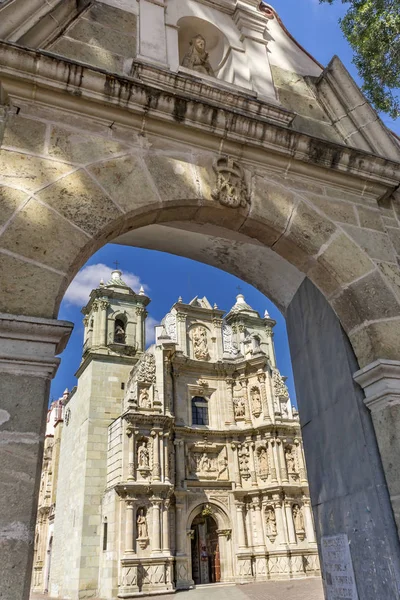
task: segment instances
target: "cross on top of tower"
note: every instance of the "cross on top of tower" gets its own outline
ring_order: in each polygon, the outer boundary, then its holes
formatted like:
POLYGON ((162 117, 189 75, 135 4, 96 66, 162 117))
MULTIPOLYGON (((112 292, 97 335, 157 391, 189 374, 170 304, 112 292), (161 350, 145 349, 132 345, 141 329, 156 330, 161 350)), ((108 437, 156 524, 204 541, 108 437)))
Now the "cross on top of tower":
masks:
POLYGON ((119 261, 117 260, 112 263, 116 266, 115 267, 117 271, 120 265, 119 261))

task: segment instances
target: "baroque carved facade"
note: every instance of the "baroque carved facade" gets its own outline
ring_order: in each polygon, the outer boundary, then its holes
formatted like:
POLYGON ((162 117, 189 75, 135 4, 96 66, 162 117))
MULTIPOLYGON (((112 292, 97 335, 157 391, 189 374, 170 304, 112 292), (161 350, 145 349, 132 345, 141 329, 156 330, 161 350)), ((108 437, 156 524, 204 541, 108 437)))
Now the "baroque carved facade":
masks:
POLYGON ((267 313, 263 318, 238 295, 234 306, 227 314, 198 296, 186 305, 180 298, 156 329, 156 343, 145 351, 144 326, 145 311, 137 311, 138 306, 145 307, 150 300, 127 287, 116 270, 109 283, 94 290, 84 310, 86 326, 84 351, 77 391, 68 399, 69 422, 62 439, 62 469, 58 489, 63 499, 69 499, 56 515, 54 563, 50 575, 52 593, 56 595, 60 579, 64 578, 62 593, 74 596, 73 583, 65 583, 65 559, 97 557, 99 589, 93 590, 102 597, 130 598, 138 594, 171 591, 209 582, 245 582, 312 575, 320 573, 298 417, 276 364, 272 330, 275 324, 267 313), (80 545, 65 538, 71 518, 82 525, 80 545), (77 476, 92 486, 82 505, 82 486, 76 487, 77 476), (85 457, 72 449, 78 436, 85 446, 85 457), (92 415, 92 431, 88 431, 82 403, 92 415), (114 387, 115 403, 107 397, 110 381, 114 387), (136 349, 134 356, 124 348, 130 344, 136 349), (123 336, 125 343, 116 343, 114 335, 123 336), (100 300, 104 313, 94 308, 100 300))

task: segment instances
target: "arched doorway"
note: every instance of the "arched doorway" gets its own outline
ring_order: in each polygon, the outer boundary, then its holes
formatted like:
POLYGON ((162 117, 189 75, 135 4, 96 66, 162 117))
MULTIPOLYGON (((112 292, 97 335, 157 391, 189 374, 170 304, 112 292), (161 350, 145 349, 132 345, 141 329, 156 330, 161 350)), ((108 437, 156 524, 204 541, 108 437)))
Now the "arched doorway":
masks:
POLYGON ((208 515, 204 516, 201 514, 194 518, 191 529, 191 549, 192 571, 192 578, 195 584, 219 583, 221 579, 221 567, 218 528, 217 522, 212 516, 208 515))

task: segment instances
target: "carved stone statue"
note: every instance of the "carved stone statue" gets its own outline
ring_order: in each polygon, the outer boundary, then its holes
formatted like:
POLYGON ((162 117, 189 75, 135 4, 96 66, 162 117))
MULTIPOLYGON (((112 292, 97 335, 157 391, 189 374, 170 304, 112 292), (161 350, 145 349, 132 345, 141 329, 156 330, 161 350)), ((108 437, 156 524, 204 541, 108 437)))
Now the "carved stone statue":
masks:
POLYGON ((143 441, 141 445, 139 446, 138 451, 138 468, 141 469, 149 469, 149 452, 147 448, 146 442, 143 441))
POLYGON ((211 469, 211 463, 210 459, 207 454, 208 453, 203 453, 199 463, 199 471, 202 472, 209 472, 211 469))
POLYGON ((215 74, 209 62, 209 55, 206 49, 206 43, 205 39, 202 35, 198 34, 190 41, 190 47, 182 62, 182 66, 202 74, 210 75, 215 77, 215 74))
POLYGON ((288 473, 294 473, 296 472, 295 463, 295 458, 292 451, 292 448, 288 447, 287 447, 285 451, 286 462, 287 466, 288 473))
POLYGON ((245 402, 243 390, 241 383, 238 380, 233 387, 233 399, 235 418, 241 418, 245 416, 245 402))
POLYGON ((259 459, 259 464, 260 474, 267 474, 269 469, 268 458, 267 451, 265 447, 261 447, 259 451, 258 457, 259 459))
POLYGON ((250 394, 251 400, 252 412, 255 417, 257 417, 261 414, 262 410, 262 408, 261 397, 259 388, 255 386, 251 390, 250 394))
POLYGON ((144 509, 140 509, 140 510, 137 517, 137 527, 138 539, 147 539, 148 537, 148 533, 147 520, 144 511, 144 509))
POLYGON ((303 513, 301 508, 298 504, 294 504, 292 508, 292 512, 293 516, 295 531, 298 532, 302 533, 305 531, 304 518, 303 513))
POLYGON ((207 331, 205 327, 197 326, 193 331, 193 341, 194 355, 197 360, 208 360, 210 356, 209 354, 207 336, 207 331))
POLYGON ((140 392, 139 399, 139 407, 148 409, 151 408, 151 401, 149 391, 147 388, 143 388, 140 392))
POLYGON ((221 475, 225 473, 227 474, 228 466, 228 461, 226 457, 222 457, 218 462, 218 470, 217 479, 220 479, 221 475))
POLYGON ((277 534, 276 518, 274 509, 272 507, 268 507, 266 511, 265 517, 266 521, 266 535, 269 536, 276 536, 277 534))

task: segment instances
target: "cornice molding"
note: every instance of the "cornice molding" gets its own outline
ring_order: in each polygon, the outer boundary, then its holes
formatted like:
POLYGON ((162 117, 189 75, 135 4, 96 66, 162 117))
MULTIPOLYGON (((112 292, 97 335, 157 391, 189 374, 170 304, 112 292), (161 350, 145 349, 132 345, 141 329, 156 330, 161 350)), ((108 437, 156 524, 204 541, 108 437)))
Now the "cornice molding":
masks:
POLYGON ((179 142, 192 144, 213 151, 221 151, 222 140, 224 152, 240 156, 242 161, 278 169, 285 168, 288 172, 303 175, 312 174, 314 179, 360 191, 360 181, 369 183, 369 191, 379 199, 387 197, 398 185, 400 174, 399 162, 346 146, 316 138, 287 128, 294 115, 276 105, 270 104, 216 82, 208 83, 200 77, 178 74, 143 63, 134 62, 133 77, 120 76, 41 51, 29 50, 10 43, 0 42, 1 65, 0 76, 2 87, 14 104, 21 100, 40 104, 103 120, 107 123, 113 122, 142 131, 167 137, 179 142))

